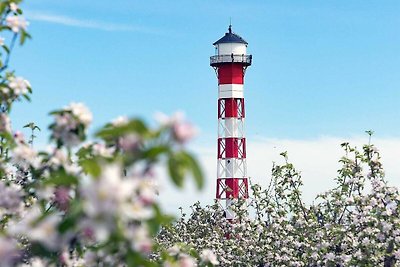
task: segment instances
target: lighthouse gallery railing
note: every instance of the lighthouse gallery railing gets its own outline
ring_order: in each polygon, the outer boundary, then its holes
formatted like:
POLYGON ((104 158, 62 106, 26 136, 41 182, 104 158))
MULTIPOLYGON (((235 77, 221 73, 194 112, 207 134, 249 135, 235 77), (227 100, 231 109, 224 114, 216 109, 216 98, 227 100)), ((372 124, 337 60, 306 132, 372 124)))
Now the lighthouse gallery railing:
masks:
POLYGON ((211 56, 210 59, 210 65, 213 66, 222 63, 242 63, 247 65, 251 65, 252 61, 252 55, 242 55, 232 54, 230 55, 219 55, 211 56))

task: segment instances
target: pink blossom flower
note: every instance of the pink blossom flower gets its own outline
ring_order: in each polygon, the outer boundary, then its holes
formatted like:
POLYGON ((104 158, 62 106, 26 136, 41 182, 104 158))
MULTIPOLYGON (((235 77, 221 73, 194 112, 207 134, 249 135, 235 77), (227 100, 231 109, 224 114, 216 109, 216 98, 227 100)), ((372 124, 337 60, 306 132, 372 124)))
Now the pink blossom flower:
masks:
POLYGON ((68 209, 70 200, 70 189, 66 187, 58 187, 55 191, 54 196, 54 200, 57 205, 61 210, 65 211, 68 209))
POLYGON ((128 134, 118 139, 118 145, 122 150, 131 152, 137 150, 140 144, 141 139, 140 138, 138 135, 134 134, 128 134))
POLYGON ((188 122, 182 121, 184 122, 176 122, 173 126, 173 134, 176 140, 180 143, 185 143, 191 139, 197 134, 197 130, 196 129, 193 125, 188 122))

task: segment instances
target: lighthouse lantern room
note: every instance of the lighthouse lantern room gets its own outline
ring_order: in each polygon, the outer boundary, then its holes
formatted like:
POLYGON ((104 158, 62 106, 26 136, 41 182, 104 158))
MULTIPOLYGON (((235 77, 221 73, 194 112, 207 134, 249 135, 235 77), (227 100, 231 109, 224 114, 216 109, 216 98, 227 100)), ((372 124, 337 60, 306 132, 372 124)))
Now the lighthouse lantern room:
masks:
POLYGON ((232 32, 231 24, 226 34, 213 44, 216 49, 216 55, 210 57, 210 65, 214 68, 218 78, 218 130, 217 153, 217 176, 216 199, 219 201, 225 201, 226 219, 234 219, 235 215, 230 207, 236 199, 248 199, 248 183, 246 159, 246 143, 244 123, 245 121, 245 106, 243 90, 244 79, 246 68, 252 64, 252 56, 247 54, 247 47, 248 43, 240 36, 232 32))

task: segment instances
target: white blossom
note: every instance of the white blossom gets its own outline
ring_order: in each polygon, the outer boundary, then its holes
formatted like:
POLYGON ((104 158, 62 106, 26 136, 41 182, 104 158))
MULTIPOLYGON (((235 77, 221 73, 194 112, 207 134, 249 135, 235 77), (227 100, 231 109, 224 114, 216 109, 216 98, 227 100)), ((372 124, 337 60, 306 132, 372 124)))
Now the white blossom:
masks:
POLYGON ((191 139, 197 134, 197 130, 196 129, 193 125, 188 122, 182 121, 177 121, 173 126, 173 132, 174 136, 178 142, 183 143, 184 143, 191 139))
POLYGON ((56 214, 50 214, 43 218, 39 207, 35 206, 28 211, 22 218, 21 220, 16 223, 10 225, 9 232, 15 236, 25 236, 30 240, 39 242, 50 250, 55 250, 61 245, 60 241, 60 237, 57 228, 58 224, 61 220, 60 216, 56 214))
POLYGON ((94 155, 98 155, 99 156, 108 158, 112 157, 113 153, 114 153, 115 149, 114 147, 106 147, 106 145, 102 143, 96 143, 92 145, 94 155))
POLYGON ((116 118, 112 121, 112 125, 115 127, 119 127, 127 124, 129 121, 128 117, 124 116, 120 116, 116 118))
POLYGON ((136 227, 132 227, 126 231, 126 237, 131 241, 131 245, 133 250, 136 251, 143 253, 150 253, 152 248, 153 243, 151 239, 148 231, 146 227, 142 226, 138 226, 136 227))
POLYGON ((50 127, 53 131, 52 138, 58 141, 61 141, 62 144, 68 147, 72 147, 78 145, 83 139, 88 127, 92 120, 92 115, 88 108, 81 103, 72 103, 66 107, 62 110, 55 113, 55 123, 50 127))
POLYGON ((13 2, 12 1, 9 5, 11 11, 16 12, 17 12, 17 11, 19 8, 17 4, 13 2))
POLYGON ((11 212, 11 213, 15 212, 20 209, 22 204, 21 202, 23 193, 22 194, 21 187, 14 184, 7 186, 4 182, 0 180, 0 219, 1 217, 1 208, 5 209, 5 213, 11 212))
POLYGON ((14 266, 14 264, 20 256, 20 251, 18 250, 17 243, 16 241, 10 238, 7 238, 0 236, 0 266, 4 266, 6 267, 11 266, 9 267, 14 266))
POLYGON ((387 203, 386 206, 386 213, 389 217, 390 216, 396 211, 397 207, 397 203, 395 201, 391 201, 387 203))
POLYGON ((325 255, 325 259, 328 261, 333 261, 335 258, 335 254, 331 252, 329 252, 329 253, 325 255))
POLYGON ((11 122, 9 116, 5 113, 0 113, 0 132, 12 133, 11 132, 11 122))
POLYGON ((400 260, 400 249, 399 249, 395 251, 394 254, 395 258, 398 260, 400 260))
POLYGON ((173 246, 169 248, 168 249, 167 251, 170 256, 175 256, 179 254, 180 250, 180 248, 176 245, 173 246))
POLYGON ((200 256, 202 261, 206 263, 211 263, 213 265, 218 265, 219 263, 217 257, 212 250, 208 249, 204 249, 201 253, 201 255, 200 256))
POLYGON ((14 33, 18 33, 21 30, 26 30, 27 27, 29 23, 23 18, 24 17, 13 15, 15 16, 10 16, 6 18, 7 26, 9 26, 14 33))
POLYGON ((392 225, 389 223, 384 221, 380 224, 382 224, 382 231, 385 233, 391 230, 392 229, 392 225))
POLYGON ((92 217, 103 216, 114 216, 118 215, 126 219, 142 220, 150 218, 152 215, 152 208, 145 206, 142 202, 137 200, 135 195, 138 189, 139 183, 133 178, 127 179, 123 179, 121 166, 117 165, 108 165, 103 169, 100 177, 96 179, 91 179, 88 185, 82 188, 82 192, 85 197, 84 208, 88 215, 92 217))
POLYGON ((13 76, 9 78, 9 86, 12 90, 15 95, 17 96, 24 95, 29 93, 28 88, 30 88, 30 83, 25 79, 21 77, 15 77, 13 76))
POLYGON ((184 143, 193 138, 197 133, 197 129, 190 123, 185 120, 185 115, 181 112, 177 112, 171 116, 169 117, 163 113, 159 112, 155 114, 155 119, 163 126, 167 126, 172 128, 172 133, 174 137, 178 142, 183 143, 184 143))
POLYGON ((92 122, 93 118, 92 114, 88 108, 82 103, 72 103, 64 109, 69 110, 70 110, 74 116, 76 116, 80 122, 87 126, 92 122))
POLYGON ((17 164, 24 169, 26 169, 30 166, 37 167, 39 163, 39 159, 37 155, 37 152, 27 145, 23 144, 18 144, 13 150, 13 157, 12 159, 13 163, 17 164))

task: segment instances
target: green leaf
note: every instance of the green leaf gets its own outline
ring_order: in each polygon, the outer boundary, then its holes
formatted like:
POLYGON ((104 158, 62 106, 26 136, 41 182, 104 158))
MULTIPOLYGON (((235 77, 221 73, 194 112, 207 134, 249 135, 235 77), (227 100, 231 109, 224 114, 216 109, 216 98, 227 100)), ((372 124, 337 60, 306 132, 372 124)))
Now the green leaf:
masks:
POLYGON ((68 211, 66 218, 65 216, 63 220, 58 226, 58 230, 62 233, 64 233, 75 226, 77 221, 82 215, 82 208, 83 204, 79 200, 75 199, 72 199, 70 203, 69 212, 68 211))
POLYGON ((58 186, 61 185, 68 186, 79 183, 78 182, 78 180, 75 176, 65 173, 65 171, 61 171, 57 172, 47 180, 43 183, 46 185, 54 185, 58 186))
POLYGON ((149 228, 151 234, 155 235, 159 233, 160 227, 161 225, 165 225, 164 226, 172 224, 175 218, 173 216, 165 215, 164 215, 159 206, 155 205, 153 205, 154 217, 147 221, 147 226, 148 224, 149 228))
POLYGON ((198 189, 202 189, 204 185, 204 180, 202 171, 198 163, 193 157, 193 156, 185 152, 181 152, 181 156, 183 159, 186 165, 186 166, 190 171, 195 181, 196 185, 198 189))
POLYGON ((171 178, 175 185, 179 186, 177 187, 182 187, 183 185, 184 175, 184 171, 178 158, 171 156, 168 160, 168 168, 169 174, 171 178))
POLYGON ((200 189, 203 187, 204 183, 203 175, 200 167, 195 159, 191 155, 184 151, 180 151, 176 153, 169 155, 168 164, 168 170, 173 182, 179 187, 182 187, 185 175, 190 174, 192 175, 195 181, 197 188, 200 189))
POLYGON ((26 39, 26 34, 25 36, 24 31, 21 31, 20 35, 20 39, 19 44, 22 45, 23 45, 26 39))
POLYGON ((364 132, 366 133, 370 136, 372 136, 374 133, 375 132, 371 130, 368 130, 364 132))
POLYGON ((32 242, 34 243, 30 244, 29 249, 31 254, 37 256, 47 258, 55 258, 57 257, 56 253, 49 251, 47 248, 40 244, 36 242, 32 242))
POLYGON ((30 96, 29 96, 25 94, 23 96, 26 100, 30 102, 31 100, 30 96))
MULTIPOLYGON (((3 140, 10 144, 14 143, 14 139, 12 135, 13 134, 11 134, 7 132, 0 132, 0 137, 5 139, 3 140)), ((4 146, 5 144, 3 143, 2 145, 4 146)))
POLYGON ((2 14, 6 9, 8 5, 8 3, 6 2, 1 2, 0 5, 0 13, 2 14))
POLYGON ((170 150, 168 146, 160 145, 162 146, 158 146, 152 147, 142 152, 142 156, 144 159, 153 160, 157 159, 157 157, 164 153, 166 153, 170 150))
POLYGON ((99 164, 94 160, 92 159, 87 159, 89 160, 84 160, 80 161, 80 164, 84 171, 84 172, 89 174, 95 177, 98 177, 101 173, 101 168, 99 164))
POLYGON ((111 125, 107 125, 102 129, 96 133, 96 136, 105 140, 112 140, 120 136, 122 136, 131 133, 135 133, 141 136, 146 136, 149 132, 149 131, 147 127, 143 121, 139 119, 133 119, 128 122, 128 123, 121 126, 119 126, 115 127, 111 125))
POLYGON ((36 129, 40 131, 42 130, 36 125, 35 124, 34 122, 31 122, 22 127, 25 128, 30 128, 32 130, 36 130, 36 129))
POLYGON ((8 47, 9 46, 4 45, 2 46, 3 48, 6 52, 8 55, 10 52, 10 51, 8 47))
POLYGON ((19 40, 20 45, 23 45, 25 43, 26 39, 31 39, 31 37, 27 32, 22 30, 20 33, 20 42, 19 40))
POLYGON ((70 217, 66 217, 58 226, 58 230, 62 233, 68 232, 66 231, 70 229, 75 225, 76 219, 77 218, 70 217))
POLYGON ((145 258, 144 256, 137 252, 133 251, 130 250, 127 255, 126 261, 128 267, 134 267, 138 266, 149 267, 153 267, 160 266, 153 262, 152 262, 145 258))

